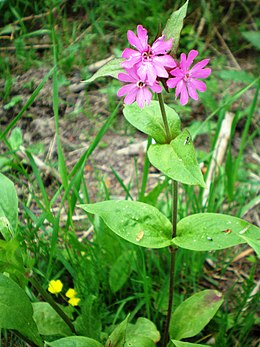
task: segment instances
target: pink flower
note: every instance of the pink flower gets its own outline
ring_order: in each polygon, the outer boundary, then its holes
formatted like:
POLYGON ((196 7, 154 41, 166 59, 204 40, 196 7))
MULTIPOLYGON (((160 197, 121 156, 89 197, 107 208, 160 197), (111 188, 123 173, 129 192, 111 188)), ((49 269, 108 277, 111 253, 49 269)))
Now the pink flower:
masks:
POLYGON ((131 69, 127 70, 126 69, 126 73, 119 73, 118 78, 121 81, 130 83, 120 88, 117 94, 120 97, 126 95, 124 100, 125 104, 132 104, 135 100, 140 108, 143 108, 145 104, 148 106, 152 98, 152 94, 149 89, 150 88, 153 92, 160 93, 162 90, 162 88, 157 81, 152 84, 148 81, 140 77, 137 72, 135 67, 131 69))
POLYGON ((127 35, 129 43, 137 49, 126 48, 122 54, 122 58, 128 59, 121 64, 125 69, 129 69, 137 65, 137 71, 139 76, 144 80, 148 79, 149 83, 153 85, 158 75, 159 77, 168 78, 168 73, 166 68, 172 68, 176 66, 174 59, 166 52, 171 50, 172 43, 172 39, 165 41, 163 36, 159 37, 151 46, 148 43, 148 39, 147 30, 141 25, 137 25, 137 37, 133 31, 129 30, 128 31, 127 35))
POLYGON ((169 78, 167 82, 168 87, 173 88, 177 87, 175 94, 176 98, 180 95, 180 103, 183 105, 187 104, 189 96, 190 97, 195 100, 198 100, 198 95, 196 90, 203 92, 206 90, 206 84, 202 81, 198 80, 198 78, 204 78, 208 77, 211 73, 211 68, 204 68, 208 63, 210 59, 205 59, 201 61, 196 64, 190 69, 190 67, 198 53, 199 52, 195 50, 191 50, 188 55, 188 58, 186 58, 186 54, 182 53, 181 56, 181 61, 178 67, 169 72, 175 78, 169 78))

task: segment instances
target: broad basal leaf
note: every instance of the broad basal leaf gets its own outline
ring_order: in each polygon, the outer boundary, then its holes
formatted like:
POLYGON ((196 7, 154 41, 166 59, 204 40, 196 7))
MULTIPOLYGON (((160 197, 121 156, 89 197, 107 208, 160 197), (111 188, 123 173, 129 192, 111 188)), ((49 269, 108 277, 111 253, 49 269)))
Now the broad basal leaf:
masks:
POLYGON ((260 238, 260 228, 257 227, 244 220, 229 215, 213 213, 201 213, 197 214, 191 215, 179 221, 177 225, 177 236, 172 241, 179 247, 197 251, 206 251, 223 249, 247 242, 240 235, 256 240, 260 238))
POLYGON ((56 347, 103 347, 103 345, 99 342, 90 338, 86 337, 78 336, 70 336, 72 337, 67 337, 57 340, 50 342, 46 342, 47 346, 56 347))
MULTIPOLYGON (((125 117, 128 121, 130 123, 139 130, 152 137, 156 142, 161 144, 166 143, 166 138, 164 126, 158 101, 151 101, 150 105, 142 109, 135 103, 130 105, 125 105, 123 112, 125 117)), ((178 115, 173 109, 166 105, 165 104, 165 108, 171 136, 171 139, 173 139, 180 134, 180 120, 178 115)))
POLYGON ((94 204, 83 205, 79 205, 79 207, 90 213, 99 215, 112 231, 123 238, 130 242, 144 247, 153 248, 160 248, 168 246, 172 243, 171 232, 172 234, 172 227, 170 222, 165 215, 164 215, 156 208, 150 205, 134 201, 125 201, 121 200, 117 201, 109 200, 111 201, 105 201, 94 204))
POLYGON ((5 216, 8 220, 11 226, 13 231, 15 232, 16 230, 18 218, 18 200, 16 191, 14 185, 7 177, 0 173, 0 207, 4 215, 0 214, 0 218, 5 216))
POLYGON ((164 174, 170 178, 182 183, 192 185, 199 185, 205 187, 204 180, 199 166, 196 159, 196 155, 192 141, 189 133, 186 129, 169 144, 157 144, 149 146, 148 155, 149 159, 152 165, 154 166, 164 174))
POLYGON ((134 255, 132 251, 125 251, 119 256, 113 265, 109 273, 109 283, 110 287, 114 293, 121 289, 126 282, 130 275, 132 271, 132 267, 133 261, 132 263, 133 255, 134 255))
POLYGON ((38 302, 32 304, 33 308, 33 317, 36 323, 38 330, 41 335, 46 335, 44 336, 53 335, 69 336, 72 334, 71 331, 67 325, 54 309, 52 307, 49 303, 45 302, 38 302))
POLYGON ((136 346, 141 347, 156 347, 155 343, 150 339, 146 337, 142 336, 130 336, 126 338, 126 341, 124 345, 121 346, 124 347, 132 347, 136 346))
POLYGON ((171 38, 173 38, 173 43, 171 53, 176 54, 179 44, 180 36, 183 25, 184 18, 186 17, 187 10, 189 1, 187 0, 183 6, 178 10, 172 13, 172 14, 168 20, 165 27, 163 31, 163 36, 164 34, 167 40, 171 38))
POLYGON ((43 346, 41 339, 38 332, 37 327, 33 319, 33 311, 31 303, 28 297, 24 291, 11 279, 4 275, 0 273, 0 328, 7 329, 12 329, 17 330, 21 334, 25 336, 34 342, 38 346, 43 346))
POLYGON ((172 339, 179 340, 197 335, 209 322, 212 319, 223 302, 223 300, 221 297, 221 293, 215 290, 205 290, 195 294, 180 304, 176 309, 172 315, 170 323, 169 334, 172 339))
POLYGON ((110 61, 104 65, 90 78, 84 81, 84 82, 88 83, 92 82, 98 78, 108 76, 115 78, 117 78, 119 73, 124 72, 124 69, 119 64, 125 60, 121 58, 117 58, 110 61))
POLYGON ((160 339, 160 334, 155 325, 155 324, 148 319, 147 318, 139 317, 134 325, 129 323, 127 327, 127 337, 140 336, 148 338, 154 342, 155 343, 157 343, 160 339))

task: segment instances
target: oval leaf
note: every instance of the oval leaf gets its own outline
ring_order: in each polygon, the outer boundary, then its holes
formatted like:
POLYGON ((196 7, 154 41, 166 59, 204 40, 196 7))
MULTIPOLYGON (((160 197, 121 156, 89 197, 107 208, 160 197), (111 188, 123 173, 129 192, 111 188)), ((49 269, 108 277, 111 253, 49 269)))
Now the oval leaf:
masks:
POLYGON ((140 336, 148 338, 154 342, 155 343, 157 343, 160 339, 160 334, 155 325, 155 324, 148 319, 143 317, 139 317, 136 322, 135 324, 128 324, 127 329, 127 336, 140 336))
POLYGON ((130 336, 126 338, 126 342, 121 346, 124 347, 138 347, 136 346, 143 347, 156 347, 155 343, 150 339, 146 337, 142 336, 130 336))
POLYGON ((170 323, 169 332, 171 338, 174 339, 179 340, 197 335, 209 322, 213 317, 223 302, 223 300, 221 297, 221 293, 215 290, 205 290, 195 294, 180 304, 176 309, 172 315, 170 323))
POLYGON ((94 204, 83 205, 79 205, 79 207, 90 213, 99 215, 112 231, 121 237, 132 243, 145 247, 152 248, 160 248, 168 246, 172 243, 172 225, 165 215, 164 215, 156 208, 150 205, 134 201, 125 201, 121 200, 117 201, 109 200, 111 201, 105 201, 94 204))
POLYGON ((208 347, 205 345, 197 344, 186 342, 177 341, 175 340, 171 340, 173 344, 177 347, 208 347))
POLYGON ((124 69, 119 64, 125 60, 121 58, 117 58, 110 61, 104 65, 90 78, 82 82, 84 82, 88 83, 92 82, 98 78, 108 76, 112 77, 117 79, 119 73, 124 72, 124 69))
POLYGON ((164 174, 170 178, 182 183, 192 185, 199 185, 205 187, 204 179, 199 166, 196 159, 196 155, 189 131, 186 128, 182 133, 169 144, 157 144, 149 146, 148 155, 149 159, 152 165, 154 166, 164 174))
POLYGON ((11 226, 13 231, 15 232, 17 227, 18 217, 18 200, 16 190, 11 180, 10 180, 2 174, 0 172, 0 207, 2 212, 0 216, 1 217, 6 217, 10 223, 11 226))
MULTIPOLYGON (((135 103, 130 105, 125 105, 124 108, 123 113, 125 117, 128 121, 130 123, 139 130, 146 134, 151 136, 156 142, 162 144, 167 142, 166 139, 165 131, 160 109, 159 102, 157 101, 151 101, 150 105, 142 109, 135 103)), ((172 140, 173 139, 180 134, 180 120, 178 115, 173 109, 166 105, 165 106, 166 113, 172 140)))
POLYGON ((30 301, 28 297, 24 291, 11 279, 4 275, 0 273, 0 328, 7 329, 12 329, 16 330, 20 333, 28 338, 39 346, 44 346, 38 333, 37 327, 33 319, 33 309, 30 301))
POLYGON ((33 308, 33 317, 37 325, 38 330, 41 335, 46 335, 44 336, 53 335, 69 336, 71 335, 71 331, 67 325, 54 309, 51 307, 49 303, 45 302, 38 302, 32 304, 33 308))
POLYGON ((201 213, 189 216, 179 221, 177 225, 177 236, 173 239, 173 243, 182 248, 198 251, 205 251, 218 250, 234 246, 246 242, 240 235, 247 236, 255 240, 260 238, 260 228, 257 227, 244 220, 229 215, 213 213, 201 213))
MULTIPOLYGON (((255 251, 258 258, 260 258, 260 240, 256 240, 249 237, 248 237, 241 235, 239 236, 246 241, 254 250, 255 251)), ((260 234, 259 237, 260 239, 260 234)))
POLYGON ((183 25, 183 21, 186 16, 189 0, 187 0, 183 6, 178 10, 173 12, 169 19, 168 20, 165 27, 163 31, 163 36, 164 34, 167 40, 171 38, 173 38, 173 43, 171 53, 176 54, 179 44, 180 36, 183 25))
POLYGON ((67 337, 51 342, 46 342, 47 345, 53 347, 103 347, 103 345, 97 341, 87 337, 77 336, 70 336, 72 337, 67 337))

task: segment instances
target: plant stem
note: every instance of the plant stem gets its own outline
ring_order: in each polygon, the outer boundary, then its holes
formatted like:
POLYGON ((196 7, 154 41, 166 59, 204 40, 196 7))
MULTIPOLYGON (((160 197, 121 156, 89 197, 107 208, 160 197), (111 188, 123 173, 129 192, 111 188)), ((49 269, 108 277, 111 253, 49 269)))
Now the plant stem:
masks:
MULTIPOLYGON (((172 310, 173 300, 173 291, 174 273, 175 261, 176 249, 171 246, 169 247, 170 255, 170 276, 169 287, 168 306, 167 315, 164 328, 163 342, 162 347, 166 347, 168 340, 168 333, 170 322, 172 310)), ((178 192, 178 182, 174 180, 173 179, 172 186, 172 237, 173 239, 176 235, 177 225, 177 214, 178 192)))
POLYGON ((159 93, 158 96, 159 103, 162 117, 163 119, 164 126, 166 134, 166 142, 169 143, 170 143, 171 139, 171 137, 168 123, 165 109, 164 104, 163 96, 162 93, 159 93))
POLYGON ((31 277, 29 279, 31 283, 35 288, 42 296, 53 308, 59 315, 67 325, 74 334, 76 334, 75 328, 70 320, 70 319, 65 313, 56 303, 52 297, 45 291, 35 278, 31 277))

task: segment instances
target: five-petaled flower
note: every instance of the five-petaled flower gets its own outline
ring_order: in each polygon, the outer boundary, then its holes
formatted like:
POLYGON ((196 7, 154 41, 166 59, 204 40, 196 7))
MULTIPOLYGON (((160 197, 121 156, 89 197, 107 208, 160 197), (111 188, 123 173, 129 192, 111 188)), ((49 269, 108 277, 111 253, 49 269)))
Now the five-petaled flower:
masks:
POLYGON ((48 291, 53 294, 57 294, 61 292, 62 291, 63 283, 59 280, 52 280, 49 282, 48 291))
POLYGON ((80 300, 81 299, 76 297, 77 294, 75 290, 71 288, 69 289, 68 289, 65 295, 65 296, 69 298, 68 303, 73 306, 78 306, 78 304, 80 300))
POLYGON ((198 78, 204 78, 208 77, 211 73, 211 68, 204 68, 208 63, 210 59, 205 59, 201 61, 196 64, 190 69, 191 65, 198 54, 198 51, 194 50, 191 50, 186 59, 186 54, 182 53, 181 56, 181 60, 179 66, 169 72, 174 77, 167 80, 167 86, 171 88, 176 88, 175 94, 176 98, 180 95, 180 103, 183 105, 187 104, 190 95, 190 97, 195 100, 198 100, 197 90, 203 93, 206 89, 206 84, 202 81, 198 80, 198 78))
POLYGON ((138 50, 127 48, 122 52, 122 57, 126 59, 121 65, 126 69, 130 69, 136 66, 137 68, 137 73, 142 80, 147 80, 151 86, 155 82, 157 77, 168 78, 168 73, 166 68, 174 68, 176 64, 173 58, 166 53, 171 50, 172 44, 172 38, 166 41, 164 36, 159 37, 151 46, 148 43, 148 39, 147 30, 141 25, 137 25, 137 37, 133 31, 129 30, 127 34, 128 39, 129 43, 138 50))
POLYGON ((120 97, 126 95, 124 100, 125 104, 132 104, 135 100, 140 108, 143 108, 145 104, 148 106, 152 98, 152 94, 149 89, 156 93, 160 93, 162 90, 162 88, 156 80, 152 85, 148 80, 140 78, 137 72, 135 67, 132 68, 127 70, 126 69, 126 73, 120 73, 118 76, 118 80, 129 83, 120 88, 117 94, 120 97))

